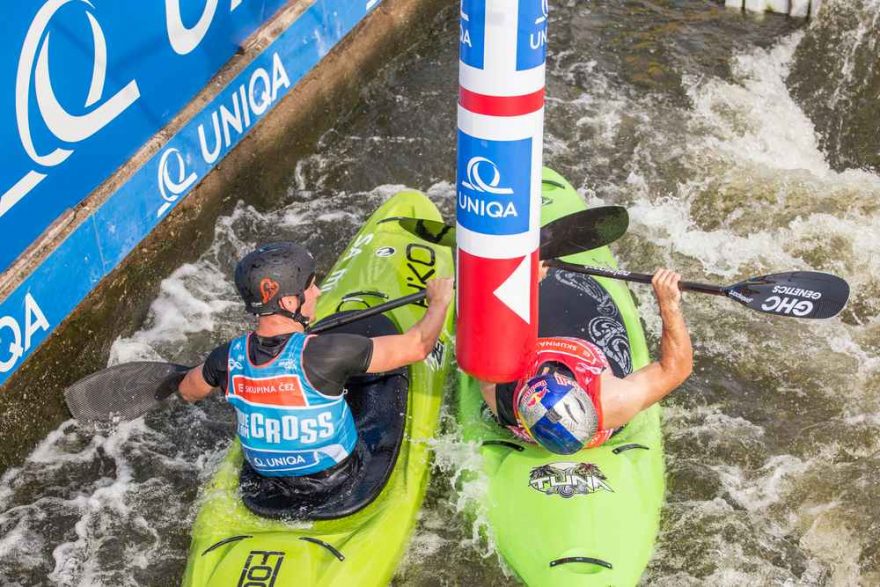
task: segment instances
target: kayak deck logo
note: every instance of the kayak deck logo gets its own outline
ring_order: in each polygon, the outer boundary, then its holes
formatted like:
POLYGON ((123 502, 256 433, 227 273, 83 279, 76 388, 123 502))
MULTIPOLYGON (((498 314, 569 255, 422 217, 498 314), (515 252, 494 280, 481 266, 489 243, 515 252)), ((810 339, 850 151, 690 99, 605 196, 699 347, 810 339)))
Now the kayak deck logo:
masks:
POLYGON ((458 187, 457 201, 458 221, 465 228, 482 234, 503 235, 520 234, 528 231, 529 223, 531 180, 531 166, 522 162, 531 162, 532 148, 532 138, 504 141, 481 140, 459 130, 458 187))
POLYGON ((613 489, 607 484, 607 478, 595 464, 589 463, 560 462, 540 466, 532 469, 529 483, 530 487, 547 495, 558 495, 567 499, 579 494, 588 495, 603 490, 613 493, 613 489))
POLYGON ((244 563, 237 587, 270 587, 274 585, 284 559, 285 553, 277 551, 251 551, 244 563))

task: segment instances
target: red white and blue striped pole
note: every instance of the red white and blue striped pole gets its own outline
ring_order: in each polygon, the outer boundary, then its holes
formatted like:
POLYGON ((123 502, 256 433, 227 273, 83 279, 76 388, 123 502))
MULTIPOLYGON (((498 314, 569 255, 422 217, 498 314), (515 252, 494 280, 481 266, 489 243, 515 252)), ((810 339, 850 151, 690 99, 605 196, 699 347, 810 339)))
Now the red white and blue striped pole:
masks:
POLYGON ((458 114, 457 227, 458 256, 456 353, 459 367, 474 377, 493 382, 511 381, 520 377, 536 343, 538 306, 537 278, 540 224, 542 152, 547 18, 547 0, 462 0, 460 39, 460 88, 458 114))

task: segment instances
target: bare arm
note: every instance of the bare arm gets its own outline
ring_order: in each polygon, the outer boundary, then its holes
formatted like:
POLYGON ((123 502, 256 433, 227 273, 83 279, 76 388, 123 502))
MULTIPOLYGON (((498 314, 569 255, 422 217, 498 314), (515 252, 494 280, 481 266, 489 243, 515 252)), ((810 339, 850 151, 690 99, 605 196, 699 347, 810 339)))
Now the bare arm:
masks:
POLYGON ((213 387, 206 382, 202 373, 203 363, 189 370, 179 386, 179 395, 186 401, 190 403, 203 399, 209 395, 213 391, 213 387))
POLYGON ((479 384, 482 395, 485 402, 492 412, 497 416, 498 414, 497 405, 496 384, 487 381, 477 380, 479 384))
POLYGON ((638 413, 659 401, 684 382, 693 371, 693 351, 691 341, 680 306, 681 294, 678 285, 681 275, 666 269, 660 269, 655 273, 652 283, 658 301, 663 326, 660 345, 660 359, 620 380, 609 374, 603 375, 602 402, 605 428, 613 428, 623 425, 638 413))
POLYGON ((373 352, 368 372, 375 373, 387 371, 411 364, 426 358, 436 343, 445 322, 447 310, 452 297, 453 283, 452 278, 436 278, 427 282, 428 307, 424 316, 403 334, 378 337, 373 338, 373 352))

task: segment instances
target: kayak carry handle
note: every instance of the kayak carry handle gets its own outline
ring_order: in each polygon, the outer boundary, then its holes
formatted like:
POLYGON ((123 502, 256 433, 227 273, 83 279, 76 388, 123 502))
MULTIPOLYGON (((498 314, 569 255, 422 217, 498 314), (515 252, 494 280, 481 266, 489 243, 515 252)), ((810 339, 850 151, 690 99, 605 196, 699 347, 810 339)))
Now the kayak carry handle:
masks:
POLYGON ((525 450, 522 446, 510 441, 504 440, 487 440, 482 443, 482 446, 500 446, 514 450, 518 452, 521 452, 525 450))
POLYGON ((310 537, 299 537, 300 540, 315 544, 321 546, 326 549, 330 552, 341 562, 345 560, 345 556, 337 549, 328 543, 316 538, 310 537))
POLYGON ((238 535, 223 539, 212 545, 202 552, 200 556, 204 556, 210 552, 220 547, 229 543, 253 537, 252 535, 238 535))
POLYGON ((554 560, 548 564, 551 568, 565 564, 578 563, 584 563, 596 565, 608 569, 613 569, 613 565, 606 561, 591 557, 583 557, 579 556, 577 557, 566 557, 554 560))
POLYGON ((637 449, 650 450, 648 446, 636 443, 631 443, 622 445, 613 449, 612 453, 616 455, 630 450, 637 449))

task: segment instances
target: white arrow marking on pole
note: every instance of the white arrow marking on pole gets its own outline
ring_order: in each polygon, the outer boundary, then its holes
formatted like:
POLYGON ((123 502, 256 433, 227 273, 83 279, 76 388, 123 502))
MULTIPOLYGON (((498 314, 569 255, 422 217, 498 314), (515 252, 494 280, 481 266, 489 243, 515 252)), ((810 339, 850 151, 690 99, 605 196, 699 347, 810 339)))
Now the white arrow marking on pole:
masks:
POLYGON ((530 323, 531 266, 531 255, 526 255, 521 263, 514 271, 493 293, 501 301, 528 324, 530 323))

